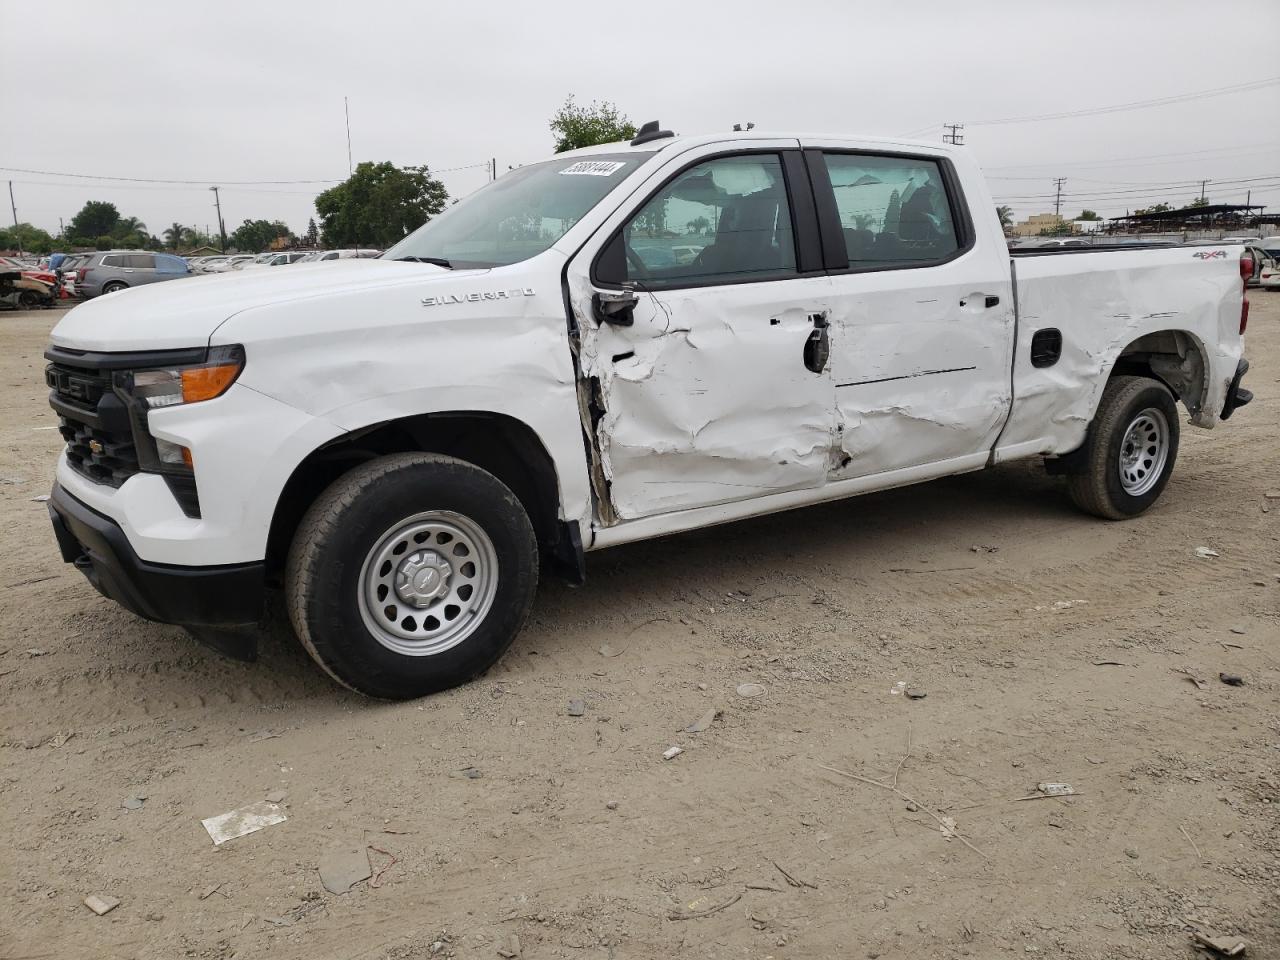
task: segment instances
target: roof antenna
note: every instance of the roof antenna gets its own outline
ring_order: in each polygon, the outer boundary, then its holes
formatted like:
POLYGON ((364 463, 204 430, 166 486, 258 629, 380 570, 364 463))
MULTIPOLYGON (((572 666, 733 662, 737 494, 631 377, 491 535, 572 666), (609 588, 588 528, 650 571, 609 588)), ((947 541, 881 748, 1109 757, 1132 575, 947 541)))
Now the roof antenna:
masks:
POLYGON ((630 141, 630 145, 637 146, 661 139, 675 137, 674 133, 669 130, 661 130, 657 120, 647 122, 641 126, 635 138, 630 141))
MULTIPOLYGON (((733 132, 744 132, 744 126, 740 122, 733 125, 733 132)), ((755 125, 752 121, 745 124, 745 130, 748 131, 754 129, 755 125)))

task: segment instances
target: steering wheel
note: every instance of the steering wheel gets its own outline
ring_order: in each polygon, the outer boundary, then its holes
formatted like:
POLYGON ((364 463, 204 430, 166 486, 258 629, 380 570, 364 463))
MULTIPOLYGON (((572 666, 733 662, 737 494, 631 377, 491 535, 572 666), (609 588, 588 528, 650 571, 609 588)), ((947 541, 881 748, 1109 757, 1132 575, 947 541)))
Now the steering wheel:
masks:
POLYGON ((637 274, 641 276, 649 276, 649 269, 634 250, 629 246, 625 246, 626 258, 629 264, 636 269, 637 274))

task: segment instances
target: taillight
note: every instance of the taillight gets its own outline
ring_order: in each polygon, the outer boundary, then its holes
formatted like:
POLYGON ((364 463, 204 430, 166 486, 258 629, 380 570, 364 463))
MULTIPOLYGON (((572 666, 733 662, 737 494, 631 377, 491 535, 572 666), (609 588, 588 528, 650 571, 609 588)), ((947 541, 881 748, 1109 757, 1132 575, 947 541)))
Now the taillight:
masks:
POLYGON ((79 268, 77 271, 77 280, 82 281, 86 278, 88 273, 90 272, 90 268, 79 268))
POLYGON ((1252 279, 1254 271, 1254 261, 1251 253, 1247 250, 1241 255, 1239 268, 1245 294, 1242 298, 1242 304, 1239 329, 1241 336, 1245 333, 1247 325, 1249 312, 1249 302, 1247 298, 1247 283, 1252 279))

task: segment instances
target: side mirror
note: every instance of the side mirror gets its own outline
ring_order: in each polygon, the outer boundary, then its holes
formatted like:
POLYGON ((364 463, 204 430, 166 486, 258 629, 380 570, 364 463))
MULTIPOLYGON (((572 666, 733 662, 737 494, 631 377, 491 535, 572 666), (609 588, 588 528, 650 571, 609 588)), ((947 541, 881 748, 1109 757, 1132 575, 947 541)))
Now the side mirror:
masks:
POLYGON ((628 289, 617 291, 597 291, 592 298, 593 313, 597 322, 629 327, 634 324, 634 308, 638 301, 636 294, 628 289))

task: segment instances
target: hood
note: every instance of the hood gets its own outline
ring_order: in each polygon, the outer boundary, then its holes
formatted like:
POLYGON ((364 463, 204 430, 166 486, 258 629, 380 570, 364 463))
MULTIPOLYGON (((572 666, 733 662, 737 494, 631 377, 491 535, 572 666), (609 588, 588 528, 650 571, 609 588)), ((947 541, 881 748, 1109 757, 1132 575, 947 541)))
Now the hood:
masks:
POLYGON ((204 345, 218 326, 244 310, 326 295, 397 286, 485 273, 485 270, 452 270, 427 264, 369 259, 348 259, 320 263, 284 265, 267 270, 196 276, 155 283, 97 297, 75 307, 54 327, 50 337, 52 344, 80 350, 115 352, 134 350, 178 349, 204 345))

